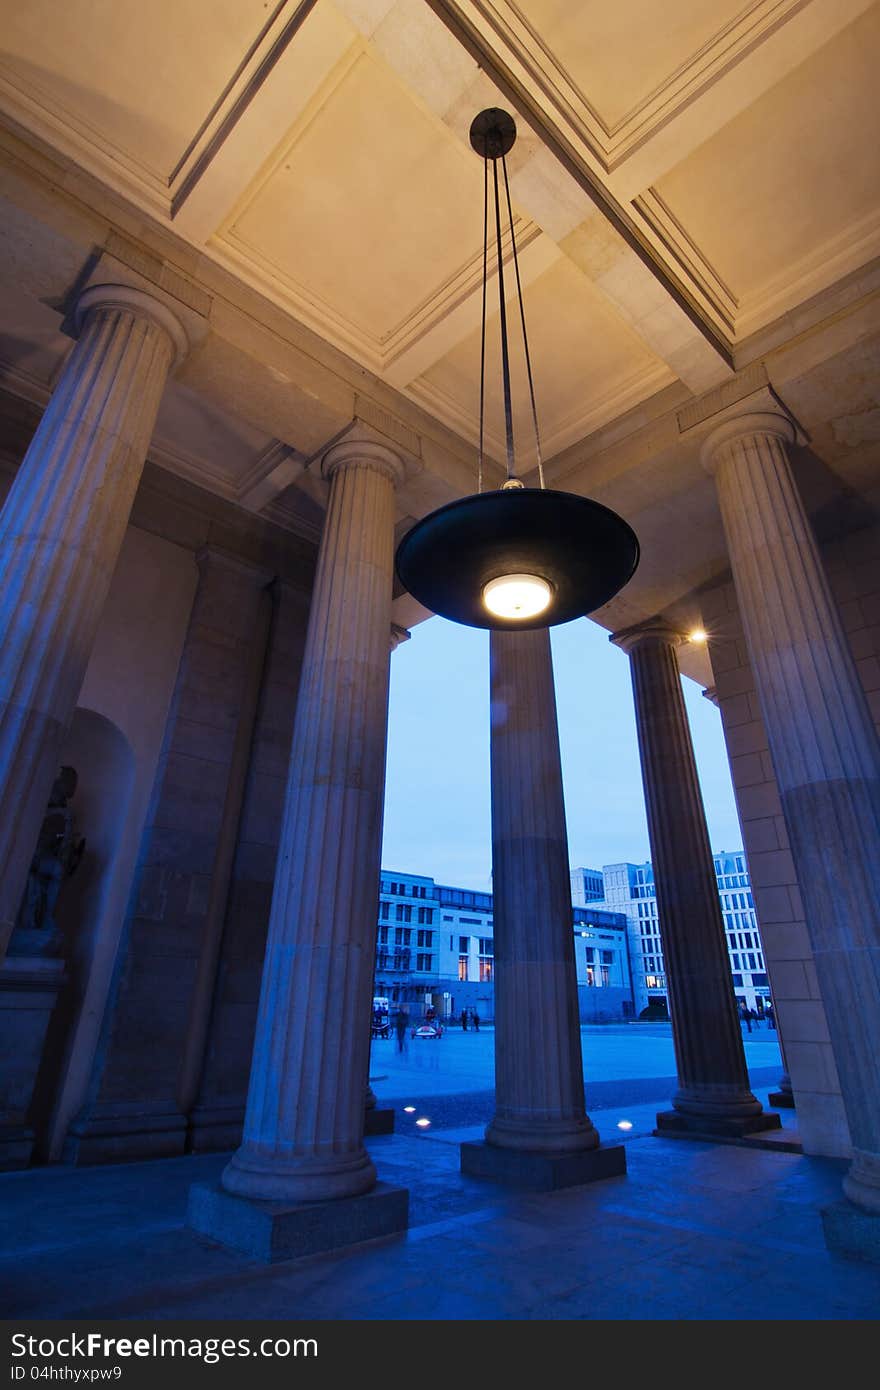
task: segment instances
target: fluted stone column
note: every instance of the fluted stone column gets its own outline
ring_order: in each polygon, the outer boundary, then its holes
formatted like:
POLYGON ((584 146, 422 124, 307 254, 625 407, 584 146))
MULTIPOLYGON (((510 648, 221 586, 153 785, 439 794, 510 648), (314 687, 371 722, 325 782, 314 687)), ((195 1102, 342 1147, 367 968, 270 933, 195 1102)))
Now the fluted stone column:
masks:
MULTIPOLYGON (((880 916, 877 893, 877 867, 880 862, 880 743, 791 469, 786 448, 795 438, 793 424, 782 412, 768 410, 727 419, 703 444, 703 463, 714 474, 743 625, 799 883, 853 1145, 852 1163, 843 1183, 847 1198, 862 1212, 880 1216, 880 916)), ((880 1258, 880 1221, 850 1227, 871 1232, 872 1254, 880 1258)))
MULTIPOLYGON (((394 1133, 394 1107, 379 1108, 377 1096, 368 1080, 365 1107, 365 1135, 370 1136, 394 1133)), ((411 633, 401 625, 392 622, 390 630, 390 652, 393 654, 401 643, 410 639, 411 633)), ((384 785, 383 783, 382 803, 384 809, 384 785)), ((372 1042, 372 1027, 370 1033, 370 1042, 372 1042)))
POLYGON ((386 743, 395 484, 401 475, 401 462, 391 449, 354 435, 333 447, 322 461, 330 492, 303 662, 243 1141, 221 1178, 224 1191, 246 1197, 292 1203, 358 1196, 375 1186, 376 1172, 363 1144, 365 1099, 368 1081, 370 1024, 386 743))
MULTIPOLYGON (((779 1090, 768 1095, 769 1103, 774 1107, 795 1108, 794 1094, 786 1060, 784 1042, 778 1015, 774 1002, 773 1007, 773 1014, 778 1044, 783 1066, 783 1070, 779 1082, 779 1090)), ((711 702, 715 707, 720 709, 720 700, 715 686, 710 686, 702 690, 702 696, 711 702)))
POLYGON ((766 1115, 750 1089, 714 867, 676 654, 682 635, 659 618, 613 634, 611 640, 629 654, 656 895, 678 1075, 673 1111, 658 1115, 658 1131, 671 1134, 712 1133, 732 1137, 780 1125, 777 1115, 766 1115))
POLYGON ((496 1112, 486 1131, 486 1145, 462 1144, 462 1169, 474 1174, 541 1187, 560 1187, 624 1172, 623 1146, 599 1149, 599 1136, 585 1109, 567 836, 549 631, 539 629, 521 632, 492 631, 490 647, 491 687, 491 783, 493 874, 496 1112))
POLYGON ((0 959, 4 953, 14 925, 34 847, 57 770, 64 737, 76 703, 140 477, 168 372, 187 347, 185 332, 171 310, 151 296, 124 286, 91 286, 80 297, 76 312, 78 336, 0 514, 0 596, 4 636, 0 652, 0 804, 6 809, 0 820, 0 959))

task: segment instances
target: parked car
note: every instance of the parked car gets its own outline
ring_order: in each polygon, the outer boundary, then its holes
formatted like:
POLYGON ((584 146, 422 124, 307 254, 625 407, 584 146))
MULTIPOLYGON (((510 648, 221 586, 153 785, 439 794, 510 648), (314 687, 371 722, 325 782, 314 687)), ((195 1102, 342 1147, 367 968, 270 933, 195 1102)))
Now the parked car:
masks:
POLYGON ((423 1038, 439 1039, 442 1035, 442 1027, 439 1023, 431 1022, 427 1022, 411 1030, 412 1039, 423 1038))

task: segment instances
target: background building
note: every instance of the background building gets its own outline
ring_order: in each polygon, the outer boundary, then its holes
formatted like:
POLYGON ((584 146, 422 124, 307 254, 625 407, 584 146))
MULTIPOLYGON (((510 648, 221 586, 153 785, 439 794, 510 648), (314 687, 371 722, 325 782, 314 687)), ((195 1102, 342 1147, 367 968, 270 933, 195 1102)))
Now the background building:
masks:
MULTIPOLYGON (((463 1009, 476 1010, 482 1021, 494 1019, 494 936, 492 895, 482 891, 435 884, 432 878, 383 870, 380 892, 374 994, 406 1006, 414 1018, 431 1006, 442 1018, 459 1017, 463 1009)), ((574 906, 573 919, 580 1017, 583 1022, 633 1017, 634 1010, 625 913, 574 906)), ((596 871, 576 871, 591 874, 595 885, 596 871)))
MULTIPOLYGON (((638 1013, 652 1000, 666 1001, 666 980, 652 864, 648 862, 638 865, 626 862, 604 866, 601 872, 584 868, 571 870, 572 887, 582 894, 593 891, 598 879, 604 883, 604 892, 596 900, 603 908, 626 915, 628 929, 633 986, 638 1013)), ((744 851, 715 853, 713 859, 727 938, 734 989, 738 1000, 761 1014, 770 998, 770 989, 744 851)))

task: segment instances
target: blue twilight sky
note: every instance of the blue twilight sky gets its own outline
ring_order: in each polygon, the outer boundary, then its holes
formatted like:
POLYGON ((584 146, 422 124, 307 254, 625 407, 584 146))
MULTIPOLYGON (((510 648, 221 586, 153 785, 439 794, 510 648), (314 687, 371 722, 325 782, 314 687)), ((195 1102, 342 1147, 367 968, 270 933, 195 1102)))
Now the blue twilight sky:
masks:
MULTIPOLYGON (((419 625, 392 656, 388 764, 382 863, 385 868, 431 876, 442 883, 484 890, 491 890, 488 633, 435 618, 419 625)), ((609 642, 607 632, 585 618, 551 629, 571 865, 597 868, 616 861, 642 862, 650 856, 640 772, 628 657, 609 642)), ((742 843, 718 711, 690 679, 683 680, 713 851, 739 849, 742 843)))

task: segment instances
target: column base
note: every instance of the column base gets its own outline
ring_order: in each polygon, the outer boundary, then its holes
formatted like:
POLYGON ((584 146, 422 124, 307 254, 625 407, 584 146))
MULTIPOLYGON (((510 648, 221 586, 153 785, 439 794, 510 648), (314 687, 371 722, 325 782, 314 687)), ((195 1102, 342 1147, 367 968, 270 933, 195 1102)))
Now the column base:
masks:
MULTIPOLYGON (((752 1135, 781 1128, 780 1116, 771 1112, 763 1112, 757 1115, 740 1117, 729 1117, 690 1115, 673 1110, 657 1113, 654 1135, 660 1137, 735 1143, 748 1141, 752 1135)), ((781 1147, 776 1143, 772 1147, 781 1147)))
POLYGON ((826 1246, 830 1252, 848 1259, 880 1264, 880 1214, 873 1214, 863 1211, 847 1200, 841 1200, 822 1209, 821 1215, 826 1246))
POLYGON ((409 1190, 378 1183, 368 1193, 355 1197, 322 1202, 285 1203, 256 1200, 232 1195, 218 1185, 196 1184, 190 1187, 187 1222, 192 1229, 214 1241, 267 1263, 291 1260, 405 1233, 408 1226, 409 1190))
POLYGON ((532 1191, 552 1191, 624 1175, 627 1170, 624 1145, 604 1146, 570 1153, 554 1154, 505 1149, 483 1142, 468 1142, 460 1144, 460 1170, 467 1175, 496 1181, 532 1191))
POLYGON ((34 1131, 25 1125, 0 1125, 0 1171, 9 1171, 27 1168, 30 1163, 35 1141, 34 1131))
POLYGON ((368 1108, 365 1112, 365 1122, 364 1133, 365 1137, 373 1137, 383 1135, 393 1134, 395 1127, 395 1113, 393 1108, 380 1109, 376 1108, 368 1108))
POLYGON ((108 1163, 151 1158, 181 1156, 186 1152, 187 1118, 164 1103, 157 1103, 153 1106, 135 1103, 124 1103, 116 1105, 97 1106, 75 1121, 67 1133, 61 1161, 75 1165, 108 1163))
POLYGON ((792 1092, 782 1091, 768 1093, 768 1104, 775 1108, 795 1109, 795 1100, 792 1092))

